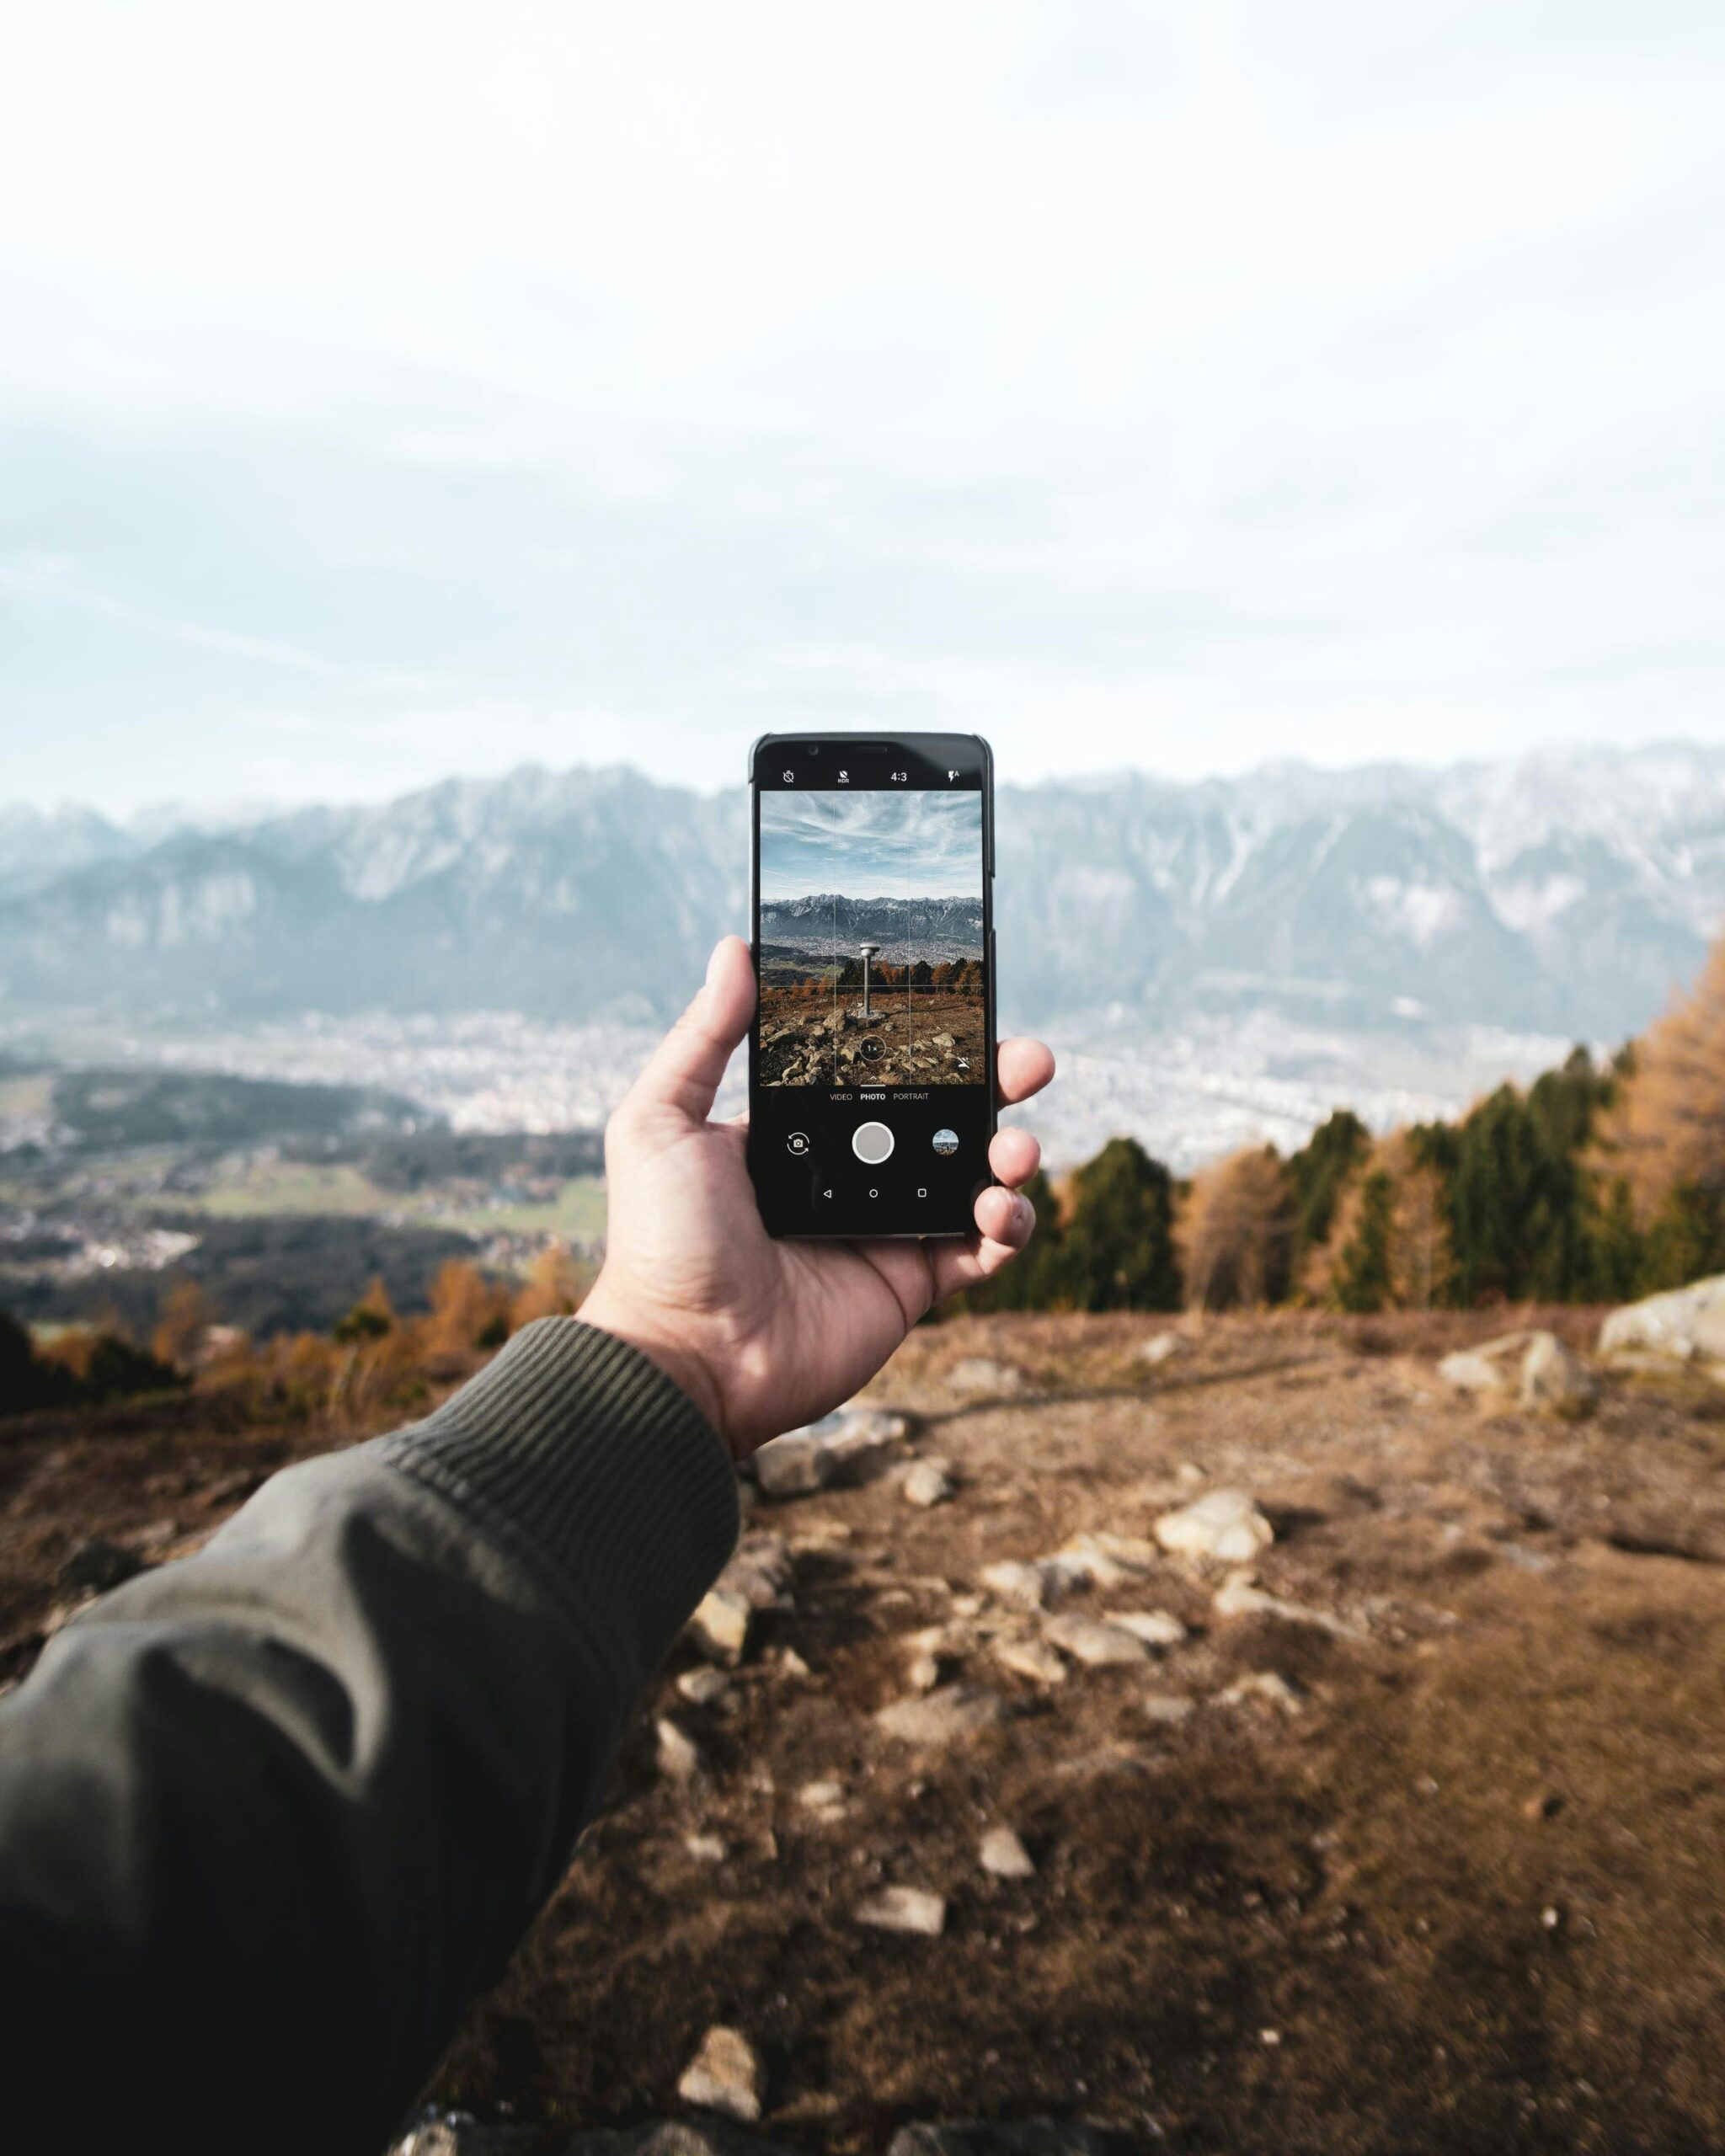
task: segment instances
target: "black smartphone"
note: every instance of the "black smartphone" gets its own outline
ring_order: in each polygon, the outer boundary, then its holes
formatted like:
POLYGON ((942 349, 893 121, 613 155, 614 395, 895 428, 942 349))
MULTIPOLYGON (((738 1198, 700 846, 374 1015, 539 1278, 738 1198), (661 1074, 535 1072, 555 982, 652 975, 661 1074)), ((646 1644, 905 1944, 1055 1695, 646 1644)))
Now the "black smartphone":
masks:
POLYGON ((750 1043, 750 1166, 763 1221, 779 1236, 959 1236, 973 1233, 975 1198, 991 1181, 987 1148, 996 1127, 992 756, 979 735, 811 734, 762 736, 750 752, 752 936, 760 995, 750 1043))

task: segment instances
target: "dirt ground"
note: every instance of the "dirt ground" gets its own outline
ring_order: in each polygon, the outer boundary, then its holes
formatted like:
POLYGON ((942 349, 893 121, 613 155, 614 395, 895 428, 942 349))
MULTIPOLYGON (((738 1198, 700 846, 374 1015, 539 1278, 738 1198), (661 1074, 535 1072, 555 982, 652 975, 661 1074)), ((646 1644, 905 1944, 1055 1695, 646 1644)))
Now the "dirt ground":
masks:
POLYGON ((763 1083, 772 1085, 830 1085, 857 1082, 919 1085, 964 1084, 985 1066, 985 1006, 981 990, 960 992, 923 987, 876 989, 866 1020, 860 992, 849 992, 836 1012, 830 998, 811 1001, 792 990, 767 985, 761 994, 761 1069, 763 1083))
MULTIPOLYGON (((676 1685, 699 1658, 680 1646, 648 1703, 696 1742, 702 1764, 686 1783, 662 1773, 644 1715, 574 1867, 494 1993, 475 2007, 435 2087, 480 2112, 570 2127, 675 2113, 676 2080, 713 2022, 741 2028, 766 2063, 766 2136, 809 2148, 875 2149, 910 2118, 1084 2116, 1178 2152, 1719 2151, 1725 2136, 1725 1390, 1695 1376, 1609 1377, 1598 1413, 1575 1424, 1477 1408, 1438 1381, 1434 1356, 1517 1319, 1214 1321, 1155 1367, 1138 1352, 1166 1319, 1001 1319, 921 1328, 871 1391, 912 1426, 863 1486, 751 1507, 750 1530, 782 1540, 793 1606, 766 1613, 721 1696, 697 1706, 676 1685), (1342 1627, 1213 1607, 1221 1574, 1162 1558, 1115 1585, 1074 1588, 1060 1611, 1169 1610, 1189 1634, 1145 1661, 1036 1682, 996 1658, 997 1626, 1032 1638, 1044 1620, 980 1592, 984 1566, 1047 1555, 1079 1533, 1144 1538, 1160 1513, 1221 1486, 1250 1492, 1277 1533, 1252 1569, 1261 1588, 1342 1627), (918 1634, 944 1627, 938 1688, 979 1687, 1002 1703, 998 1724, 919 1753, 879 1728, 875 1711, 915 1692, 918 1634), (889 1883, 947 1897, 941 1936, 898 1935, 860 1924, 857 1908, 889 1883), (957 1495, 921 1511, 900 1489, 905 1462, 936 1453, 952 1462, 957 1495), (1003 1823, 1023 1838, 1034 1876, 1003 1880, 979 1866, 980 1837, 1003 1823), (1010 1375, 951 1373, 978 1356, 1013 1366, 1010 1375)), ((115 1415, 74 1429, 39 1423, 0 1443, 0 1627, 16 1669, 28 1662, 66 1550, 93 1530, 170 1550, 199 1539, 289 1445, 206 1425, 191 1406, 174 1430, 115 1415)), ((1577 1345, 1592 1338, 1596 1313, 1546 1314, 1577 1345)))

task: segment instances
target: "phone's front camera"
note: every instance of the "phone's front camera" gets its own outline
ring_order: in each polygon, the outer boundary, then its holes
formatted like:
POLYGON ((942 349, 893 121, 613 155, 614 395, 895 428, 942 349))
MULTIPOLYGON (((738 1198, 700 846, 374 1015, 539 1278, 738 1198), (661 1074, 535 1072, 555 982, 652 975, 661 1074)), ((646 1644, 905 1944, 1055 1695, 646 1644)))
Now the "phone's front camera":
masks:
POLYGON ((809 749, 808 753, 812 757, 817 757, 821 754, 820 745, 811 744, 809 749))

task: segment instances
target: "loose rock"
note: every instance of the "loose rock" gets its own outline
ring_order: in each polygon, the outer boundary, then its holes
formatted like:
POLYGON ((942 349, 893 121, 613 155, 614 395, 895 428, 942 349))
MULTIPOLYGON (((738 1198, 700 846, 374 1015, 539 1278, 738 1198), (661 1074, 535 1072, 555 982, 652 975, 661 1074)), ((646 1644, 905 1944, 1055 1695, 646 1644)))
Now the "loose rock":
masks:
POLYGON ((682 1673, 676 1680, 677 1691, 686 1700, 698 1706, 712 1705, 724 1696, 729 1689, 729 1681, 719 1669, 708 1666, 682 1673))
POLYGON ((1637 1352, 1680 1363, 1698 1361, 1706 1364, 1725 1362, 1725 1274, 1706 1277, 1679 1289, 1653 1295, 1611 1312, 1605 1320, 1599 1337, 1598 1352, 1607 1358, 1637 1352))
POLYGON ((938 1936, 943 1931, 947 1907, 944 1897, 915 1887, 892 1885, 857 1907, 856 1921, 873 1928, 927 1936, 938 1936))
POLYGON ((947 1383, 954 1390, 969 1395, 1017 1393, 1023 1389, 1028 1380, 1022 1368, 988 1357, 974 1356, 962 1358, 948 1372, 947 1383))
POLYGON ((764 1493, 776 1498, 785 1498, 861 1480, 893 1444, 907 1435, 909 1425, 905 1417, 880 1409, 846 1406, 811 1424, 786 1433, 758 1449, 751 1459, 756 1479, 764 1493))
POLYGON ((1284 1621, 1313 1626, 1338 1636, 1361 1641, 1370 1636, 1364 1628, 1329 1612, 1314 1609, 1275 1595, 1256 1586, 1247 1575, 1236 1575, 1217 1591, 1211 1604, 1217 1614, 1227 1618, 1255 1614, 1272 1615, 1284 1621))
POLYGON ((740 1595, 716 1586, 702 1599, 688 1623, 689 1636, 698 1651, 709 1660, 732 1668, 741 1662, 746 1651, 753 1614, 750 1603, 740 1595))
POLYGON ((1438 1374, 1453 1385, 1483 1399, 1514 1394, 1523 1406, 1577 1417, 1590 1413, 1599 1397, 1598 1382, 1591 1372, 1553 1333, 1541 1329, 1521 1329, 1440 1359, 1438 1374))
POLYGON ((1048 1598, 1050 1583, 1045 1569, 1042 1565, 1016 1561, 1001 1561, 985 1566, 981 1575, 983 1585, 997 1597, 1029 1609, 1041 1609, 1048 1598))
POLYGON ((1137 1360, 1151 1367, 1157 1367, 1178 1357, 1190 1352, 1190 1343, 1185 1337, 1177 1331, 1165 1331, 1153 1335, 1141 1343, 1137 1351, 1137 1360))
POLYGON ((1216 1696, 1221 1704, 1233 1705, 1255 1704, 1271 1707, 1291 1717, 1303 1712, 1303 1704, 1296 1690, 1279 1673, 1272 1671, 1260 1671, 1244 1675, 1216 1696))
POLYGON ((686 1783, 695 1778, 702 1765, 702 1756, 695 1742, 670 1718, 661 1717, 655 1721, 656 1755, 660 1772, 672 1780, 686 1783))
POLYGON ((997 1694, 980 1688, 948 1686, 924 1696, 896 1701, 875 1714, 875 1723, 886 1737, 921 1749, 942 1748, 977 1736, 998 1726, 1005 1719, 1005 1705, 997 1694))
POLYGON ((1170 1612, 1160 1609, 1143 1611, 1109 1611, 1106 1621, 1109 1625, 1129 1631, 1150 1647, 1167 1648, 1182 1644, 1188 1636, 1186 1625, 1170 1612))
POLYGON ((1044 1627, 1045 1636, 1052 1643, 1079 1662, 1091 1667, 1116 1666, 1142 1662, 1148 1658, 1148 1651, 1142 1639, 1111 1624, 1073 1614, 1052 1617, 1044 1627))
POLYGON ((929 1508, 952 1499, 955 1491, 947 1461, 930 1457, 915 1464, 906 1474, 902 1487, 905 1500, 920 1508, 929 1508))
POLYGON ((1151 1694, 1144 1696, 1140 1703, 1140 1710, 1146 1719, 1156 1724, 1173 1726, 1189 1720, 1196 1710, 1196 1704, 1189 1696, 1171 1694, 1151 1694))
POLYGON ((678 2083, 678 2092, 684 2100, 700 2107, 721 2111, 747 2124, 758 2121, 761 2114, 761 2094, 764 2079, 759 2058, 746 2038, 737 2030, 720 2025, 709 2030, 697 2053, 678 2083))
POLYGON ((1000 1825, 990 1830, 982 1838, 978 1856, 982 1868, 994 1876, 1008 1879, 1023 1879, 1034 1876, 1035 1865, 1019 1836, 1012 1828, 1000 1825))
POLYGON ((1001 1638, 992 1642, 993 1656, 1005 1668, 1036 1683, 1050 1686, 1065 1681, 1067 1666, 1060 1654, 1044 1640, 1001 1638))
POLYGON ((1155 1524, 1155 1537, 1165 1550, 1178 1556, 1237 1562, 1248 1561, 1274 1541, 1274 1530, 1250 1495, 1236 1488, 1214 1491, 1181 1508, 1161 1517, 1155 1524))
POLYGON ((1600 1396, 1598 1378, 1553 1334, 1538 1331, 1531 1342, 1521 1366, 1519 1392, 1523 1406, 1545 1410, 1573 1420, 1591 1414, 1600 1396))

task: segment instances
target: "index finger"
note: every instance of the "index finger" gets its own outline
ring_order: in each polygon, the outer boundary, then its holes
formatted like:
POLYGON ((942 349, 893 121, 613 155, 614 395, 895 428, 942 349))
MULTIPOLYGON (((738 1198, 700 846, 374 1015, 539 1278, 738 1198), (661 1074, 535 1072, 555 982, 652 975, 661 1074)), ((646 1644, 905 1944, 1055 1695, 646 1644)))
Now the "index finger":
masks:
POLYGON ((996 1088, 999 1102, 1004 1105, 1023 1102, 1043 1090, 1051 1081, 1056 1070, 1053 1053, 1044 1042, 1030 1037, 1012 1037, 1001 1043, 997 1050, 996 1088))

